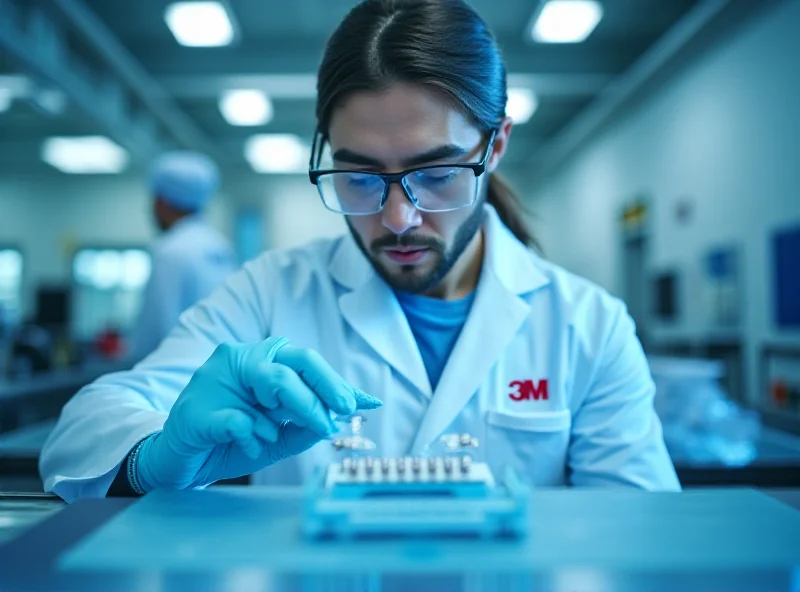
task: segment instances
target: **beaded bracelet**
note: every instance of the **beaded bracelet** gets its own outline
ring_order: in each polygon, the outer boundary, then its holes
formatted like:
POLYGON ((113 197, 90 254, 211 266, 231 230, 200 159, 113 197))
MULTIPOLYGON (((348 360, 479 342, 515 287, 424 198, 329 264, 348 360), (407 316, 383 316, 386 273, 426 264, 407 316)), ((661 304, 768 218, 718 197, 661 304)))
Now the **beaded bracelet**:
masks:
POLYGON ((136 462, 139 451, 144 442, 152 436, 152 434, 140 440, 133 448, 128 456, 127 467, 127 472, 128 482, 135 494, 142 496, 146 493, 141 484, 138 478, 138 472, 136 468, 136 462))

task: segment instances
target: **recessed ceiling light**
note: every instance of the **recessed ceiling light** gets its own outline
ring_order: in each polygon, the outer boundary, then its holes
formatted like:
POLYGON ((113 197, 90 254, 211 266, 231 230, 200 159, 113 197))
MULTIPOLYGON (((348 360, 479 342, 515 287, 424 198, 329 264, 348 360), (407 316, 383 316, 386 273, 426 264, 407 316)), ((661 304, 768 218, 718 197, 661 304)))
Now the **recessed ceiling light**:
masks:
POLYGON ((220 2, 210 1, 199 1, 197 2, 178 2, 169 5, 165 12, 165 21, 178 42, 182 45, 192 47, 211 47, 228 45, 234 40, 234 29, 230 18, 225 8, 220 2))
POLYGON ((603 15, 603 9, 600 3, 595 0, 549 0, 542 8, 531 30, 532 37, 535 41, 545 43, 575 43, 584 41, 596 27, 603 15))
POLYGON ((245 145, 245 156, 252 168, 259 173, 303 173, 307 171, 310 152, 310 147, 296 135, 288 134, 259 134, 249 138, 245 145))
POLYGON ((219 107, 223 116, 229 124, 237 126, 254 126, 267 124, 273 118, 273 104, 266 94, 258 90, 232 90, 224 92, 219 102, 219 107))
POLYGON ((128 164, 128 153, 121 147, 106 137, 98 136, 86 136, 84 137, 53 137, 45 140, 41 152, 41 157, 43 161, 61 171, 70 174, 112 174, 121 172, 128 164))
POLYGON ((533 90, 526 88, 508 88, 508 98, 506 108, 506 113, 512 120, 514 124, 523 124, 529 121, 536 110, 538 106, 538 100, 533 90))

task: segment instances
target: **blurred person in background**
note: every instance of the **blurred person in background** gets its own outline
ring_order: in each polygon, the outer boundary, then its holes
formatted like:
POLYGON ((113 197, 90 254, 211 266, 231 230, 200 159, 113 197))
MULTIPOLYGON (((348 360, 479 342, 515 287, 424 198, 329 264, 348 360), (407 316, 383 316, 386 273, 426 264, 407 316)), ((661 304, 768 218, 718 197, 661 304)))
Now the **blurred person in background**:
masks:
POLYGON ((156 223, 162 234, 152 247, 152 272, 144 293, 142 308, 131 337, 133 359, 140 360, 152 352, 175 326, 181 313, 206 296, 230 274, 237 266, 235 253, 228 240, 204 219, 203 210, 219 187, 219 172, 215 164, 206 156, 191 152, 170 152, 161 156, 152 164, 149 189, 153 197, 153 211, 156 223))
POLYGON ((44 487, 66 499, 201 487, 219 480, 252 474, 254 484, 299 485, 336 457, 331 443, 318 444, 338 431, 329 412, 345 415, 369 408, 361 434, 375 442, 382 457, 426 454, 445 433, 471 434, 482 443, 476 454, 497 475, 509 464, 536 486, 622 486, 664 491, 680 489, 653 406, 654 384, 625 304, 602 289, 541 258, 517 199, 495 172, 509 145, 512 123, 506 113, 507 91, 506 69, 496 41, 479 15, 463 0, 365 0, 351 11, 329 39, 318 74, 317 131, 308 174, 326 208, 344 215, 350 230, 346 236, 259 256, 188 313, 155 353, 131 371, 106 376, 81 391, 68 403, 40 458, 44 487), (326 145, 333 165, 321 166, 326 145))

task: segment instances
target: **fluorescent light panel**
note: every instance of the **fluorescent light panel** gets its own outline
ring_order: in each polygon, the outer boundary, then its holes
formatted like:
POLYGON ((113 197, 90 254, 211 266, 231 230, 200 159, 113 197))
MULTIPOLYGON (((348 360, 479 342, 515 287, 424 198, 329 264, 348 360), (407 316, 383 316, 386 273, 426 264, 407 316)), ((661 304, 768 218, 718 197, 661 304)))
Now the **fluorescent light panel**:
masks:
POLYGON ((177 2, 168 6, 165 12, 165 20, 176 40, 182 45, 192 47, 212 47, 228 45, 234 40, 234 29, 230 18, 225 8, 221 3, 212 1, 201 1, 197 2, 177 2))
POLYGON ((603 15, 603 9, 600 3, 595 0, 549 0, 543 7, 531 30, 531 35, 535 41, 545 43, 576 43, 584 41, 596 27, 603 15))
POLYGON ((523 124, 529 121, 538 107, 538 100, 533 90, 526 88, 513 87, 508 89, 508 98, 506 108, 506 113, 512 120, 514 124, 523 124))
POLYGON ((56 137, 48 138, 42 146, 41 157, 44 162, 67 174, 112 174, 121 172, 128 164, 128 153, 121 147, 106 137, 98 136, 87 136, 83 137, 56 137))
POLYGON ((219 106, 221 113, 229 124, 237 126, 252 126, 265 125, 271 121, 274 113, 272 102, 266 94, 258 90, 232 90, 224 92, 220 99, 219 106))
POLYGON ((245 145, 245 157, 256 172, 261 173, 275 173, 286 174, 306 172, 310 155, 310 147, 296 135, 288 134, 258 134, 248 139, 245 145))

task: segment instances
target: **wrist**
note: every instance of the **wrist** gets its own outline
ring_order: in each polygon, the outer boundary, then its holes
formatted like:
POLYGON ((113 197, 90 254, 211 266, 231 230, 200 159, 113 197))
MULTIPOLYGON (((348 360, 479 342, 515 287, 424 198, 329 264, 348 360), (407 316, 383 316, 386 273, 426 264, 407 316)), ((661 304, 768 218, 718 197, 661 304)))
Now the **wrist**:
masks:
POLYGON ((127 462, 128 480, 131 487, 137 495, 143 495, 157 488, 157 482, 154 478, 151 469, 152 463, 147 460, 151 457, 151 447, 161 432, 156 432, 144 438, 132 449, 127 462))

